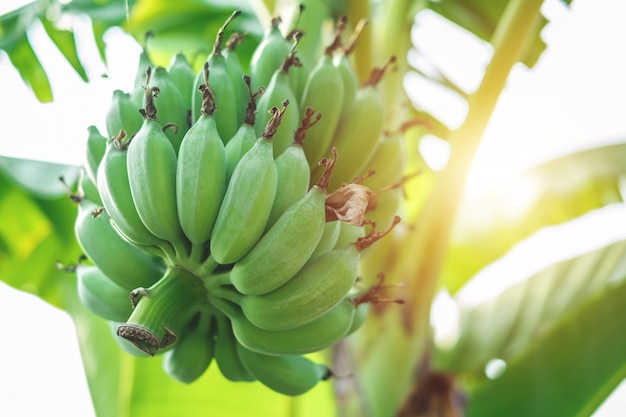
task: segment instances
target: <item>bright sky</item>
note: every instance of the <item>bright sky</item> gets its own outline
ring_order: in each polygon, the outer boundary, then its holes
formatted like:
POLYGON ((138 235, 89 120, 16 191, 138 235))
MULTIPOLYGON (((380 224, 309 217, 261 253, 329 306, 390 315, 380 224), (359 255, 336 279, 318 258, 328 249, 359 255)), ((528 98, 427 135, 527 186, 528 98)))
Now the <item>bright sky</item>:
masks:
MULTIPOLYGON (((516 67, 499 103, 470 175, 470 196, 477 194, 522 168, 577 147, 626 136, 626 28, 622 21, 626 13, 626 3, 622 0, 574 0, 571 10, 564 9, 557 0, 549 0, 545 11, 553 21, 543 33, 549 48, 531 72, 516 67)), ((82 163, 87 127, 95 123, 104 133, 104 117, 114 88, 129 90, 136 66, 138 47, 116 31, 108 35, 109 70, 99 63, 87 69, 94 81, 87 86, 59 56, 41 28, 35 28, 30 35, 35 42, 43 64, 49 71, 55 96, 55 104, 41 105, 24 85, 4 54, 0 54, 0 113, 5 115, 0 143, 0 155, 48 160, 77 165, 82 163), (106 71, 109 77, 105 79, 98 76, 106 71)), ((11 416, 52 415, 89 416, 91 412, 84 383, 78 351, 75 343, 49 351, 41 349, 41 337, 55 341, 72 341, 75 337, 71 322, 63 313, 48 308, 33 297, 17 293, 0 284, 0 324, 16 342, 3 347, 9 352, 0 363, 0 407, 9 407, 11 416), (29 322, 16 327, 14 317, 20 317, 29 322), (60 393, 52 395, 53 388, 60 388, 60 393), (55 333, 43 333, 54 327, 55 333), (49 394, 43 399, 39 392, 49 394)), ((595 417, 618 416, 610 401, 595 417)), ((84 51, 88 62, 97 62, 94 46, 88 42, 84 51)), ((17 4, 24 4, 23 0, 3 0, 0 13, 17 4)), ((438 38, 437 49, 446 52, 446 40, 453 45, 454 38, 438 38)), ((78 29, 86 27, 87 21, 76 21, 78 29)), ((431 30, 440 30, 435 21, 431 30)), ((469 67, 457 65, 461 72, 469 67)))

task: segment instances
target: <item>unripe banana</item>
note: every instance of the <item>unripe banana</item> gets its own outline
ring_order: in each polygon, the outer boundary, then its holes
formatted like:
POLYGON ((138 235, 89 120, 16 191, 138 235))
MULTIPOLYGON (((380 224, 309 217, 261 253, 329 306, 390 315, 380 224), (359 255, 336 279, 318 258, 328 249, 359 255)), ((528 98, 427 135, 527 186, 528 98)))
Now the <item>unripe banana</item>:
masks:
POLYGON ((279 156, 275 160, 278 176, 277 189, 275 198, 267 225, 269 229, 289 207, 304 196, 309 188, 310 178, 310 172, 307 159, 303 149, 303 145, 306 133, 321 118, 321 114, 318 113, 315 119, 313 119, 314 111, 311 109, 306 109, 305 114, 300 125, 294 135, 293 143, 279 156))
POLYGON ((128 139, 123 137, 116 137, 109 142, 103 159, 98 170, 98 186, 105 209, 115 226, 117 231, 132 243, 141 246, 158 246, 162 248, 167 248, 169 244, 153 235, 145 226, 138 214, 133 201, 129 181, 127 163, 127 153, 128 139))
POLYGON ((328 379, 332 374, 326 366, 318 364, 303 356, 274 356, 266 355, 251 351, 238 344, 238 352, 242 361, 250 373, 259 381, 269 388, 275 391, 286 395, 293 396, 301 395, 311 389, 321 380, 328 379))
POLYGON ((223 313, 217 313, 217 326, 218 326, 215 344, 215 359, 219 369, 223 376, 229 380, 234 382, 239 381, 254 381, 255 379, 243 364, 239 356, 237 346, 239 344, 233 332, 230 320, 223 313))
POLYGON ((102 205, 101 196, 97 186, 87 174, 86 169, 81 169, 78 184, 78 194, 82 196, 86 199, 97 204, 98 205, 102 205))
POLYGON ((202 86, 204 101, 202 105, 202 114, 183 138, 179 152, 176 174, 176 198, 178 217, 182 230, 195 247, 201 248, 205 246, 209 239, 226 189, 226 174, 224 145, 219 135, 213 113, 215 109, 215 103, 213 93, 208 85, 209 77, 208 63, 204 65, 205 82, 202 86))
POLYGON ((262 235, 269 217, 276 192, 277 174, 273 155, 271 138, 280 122, 286 107, 281 110, 273 109, 273 117, 268 124, 262 137, 258 139, 252 149, 245 154, 235 168, 224 197, 211 237, 211 254, 217 263, 224 264, 235 263, 244 257, 256 243, 262 235))
POLYGON ((249 99, 245 114, 245 118, 243 122, 234 137, 229 140, 225 146, 226 172, 226 182, 229 183, 233 172, 236 166, 244 155, 251 149, 258 138, 254 128, 256 120, 256 100, 264 91, 264 89, 260 89, 254 94, 251 89, 251 81, 249 76, 243 76, 244 82, 247 88, 249 99))
POLYGON ((354 100, 358 89, 359 82, 358 77, 354 69, 350 60, 350 55, 354 49, 359 36, 366 23, 365 19, 358 22, 358 23, 347 45, 343 49, 343 53, 334 57, 334 63, 340 71, 342 77, 344 88, 344 93, 342 105, 342 116, 346 114, 348 109, 354 100))
POLYGON ((385 105, 381 95, 375 87, 390 64, 396 61, 393 57, 383 68, 374 70, 370 79, 362 88, 358 90, 355 98, 344 117, 342 117, 333 136, 332 143, 337 149, 340 155, 350 155, 337 166, 336 172, 331 182, 331 188, 338 188, 341 184, 350 182, 367 168, 368 162, 374 154, 382 134, 385 117, 385 105))
POLYGON ((373 195, 368 206, 368 211, 367 215, 369 220, 382 227, 386 227, 392 220, 394 215, 396 215, 400 207, 401 202, 403 198, 403 191, 400 185, 396 185, 379 191, 373 195))
POLYGON ((120 90, 115 90, 113 93, 110 106, 107 112, 105 120, 108 136, 111 138, 118 136, 123 129, 128 137, 132 137, 140 128, 142 124, 142 118, 138 110, 139 108, 135 102, 131 100, 131 96, 120 90))
MULTIPOLYGON (((187 252, 187 242, 178 219, 176 199, 176 179, 177 159, 174 147, 162 130, 156 119, 156 108, 153 101, 154 93, 151 88, 146 88, 146 107, 143 112, 145 120, 141 128, 128 146, 127 165, 130 187, 132 198, 138 214, 147 229, 156 236, 171 243, 174 247, 177 255, 184 256, 187 252)), ((148 82, 150 77, 150 71, 148 71, 148 82)))
MULTIPOLYGON (((172 84, 175 85, 182 98, 188 118, 190 118, 193 88, 196 76, 189 62, 183 53, 179 53, 173 56, 167 69, 172 84)), ((187 124, 191 125, 190 120, 187 124)))
POLYGON ((370 302, 365 302, 357 305, 355 311, 354 317, 351 325, 344 337, 346 337, 356 332, 364 323, 368 316, 370 309, 370 302))
POLYGON ((324 1, 316 0, 300 0, 296 6, 295 4, 285 22, 290 31, 297 31, 302 32, 304 36, 300 50, 302 60, 309 68, 314 64, 315 60, 322 52, 322 44, 324 37, 319 35, 323 33, 323 27, 326 21, 330 19, 330 14, 327 6, 324 1))
MULTIPOLYGON (((136 75, 134 81, 133 87, 133 92, 139 90, 145 90, 145 86, 144 84, 146 80, 145 76, 147 67, 154 67, 153 63, 149 56, 147 46, 149 39, 153 36, 153 32, 149 31, 145 33, 143 41, 142 48, 138 61, 136 75)), ((140 100, 137 104, 140 108, 142 104, 142 96, 140 96, 140 100)))
MULTIPOLYGON (((217 112, 215 119, 220 136, 225 142, 234 136, 239 126, 237 112, 239 107, 236 101, 236 89, 229 74, 224 55, 221 53, 223 38, 228 24, 235 18, 241 14, 241 11, 235 11, 219 30, 213 50, 207 59, 211 73, 210 87, 214 94, 215 98, 215 105, 217 112)), ((204 73, 202 69, 197 75, 194 83, 192 99, 192 121, 195 123, 200 116, 200 111, 203 98, 199 88, 204 82, 204 73)), ((237 81, 237 88, 240 87, 241 81, 237 81)))
POLYGON ((165 352, 163 360, 163 368, 166 373, 177 380, 184 383, 189 384, 195 381, 204 373, 211 363, 214 357, 214 351, 215 347, 214 334, 215 320, 212 312, 202 311, 197 320, 192 320, 190 328, 183 333, 182 337, 173 348, 165 352))
POLYGON ((174 128, 165 129, 165 134, 171 142, 176 154, 177 154, 183 137, 189 128, 188 113, 188 107, 185 103, 182 96, 177 87, 172 81, 169 74, 165 68, 161 67, 156 67, 152 72, 151 80, 150 84, 154 92, 153 96, 158 105, 158 120, 162 127, 173 126, 174 128))
POLYGON ((169 267, 165 272, 162 278, 149 288, 138 288, 131 293, 131 299, 136 306, 125 324, 120 325, 117 330, 118 335, 134 344, 138 348, 151 356, 172 346, 181 335, 187 323, 198 313, 207 308, 207 295, 201 280, 185 269, 169 267))
POLYGON ((300 37, 298 36, 291 51, 273 74, 266 88, 264 93, 259 100, 257 106, 257 120, 256 129, 257 136, 261 136, 264 127, 271 117, 269 110, 280 105, 284 100, 293 104, 286 113, 273 138, 274 148, 274 157, 281 155, 286 148, 293 142, 294 133, 300 123, 300 112, 297 105, 297 99, 291 87, 288 74, 291 67, 301 65, 295 55, 295 48, 300 37))
POLYGON ((374 174, 364 179, 362 183, 372 190, 377 190, 390 186, 399 182, 402 178, 403 172, 402 168, 406 165, 406 161, 403 136, 401 131, 384 132, 382 137, 371 159, 367 163, 366 169, 373 171, 374 174))
POLYGON ((76 269, 78 297, 84 306, 93 313, 105 319, 115 321, 125 321, 130 315, 132 311, 132 306, 129 300, 129 290, 119 285, 107 277, 97 266, 87 265, 78 265, 76 269))
POLYGON ((324 31, 323 26, 330 17, 328 8, 324 2, 319 0, 302 0, 298 5, 293 7, 291 15, 287 19, 287 27, 289 27, 291 32, 297 31, 303 33, 304 37, 302 41, 302 45, 299 49, 301 53, 302 70, 291 73, 290 76, 292 87, 297 97, 301 99, 307 80, 307 76, 315 64, 315 60, 318 58, 322 51, 322 42, 324 37, 319 35, 324 31))
POLYGON ((157 262, 150 256, 133 245, 122 239, 113 228, 108 215, 95 204, 85 200, 80 203, 79 210, 75 225, 75 234, 82 249, 92 262, 101 269, 103 273, 113 281, 128 290, 143 286, 148 286, 155 282, 161 275, 163 271, 163 266, 157 262))
POLYGON ((260 353, 271 355, 291 355, 311 353, 325 349, 332 346, 342 339, 352 327, 353 319, 356 310, 355 305, 351 300, 345 299, 315 320, 296 328, 279 331, 272 331, 261 329, 250 322, 235 305, 231 312, 233 332, 239 342, 247 348, 260 353))
POLYGON ((261 87, 266 87, 275 71, 280 67, 283 60, 291 51, 291 44, 282 35, 278 27, 281 21, 279 17, 272 18, 271 26, 253 53, 250 63, 250 72, 252 83, 252 89, 256 90, 261 87))
POLYGON ((240 300, 241 308, 245 315, 252 323, 260 328, 273 331, 293 329, 311 322, 337 304, 343 299, 353 286, 357 277, 359 260, 361 252, 390 231, 400 219, 398 217, 390 229, 377 233, 373 230, 370 234, 357 240, 354 244, 328 252, 309 262, 290 280, 278 289, 266 294, 254 296, 242 296, 240 300))
POLYGON ((90 126, 88 129, 88 136, 86 146, 86 158, 85 169, 87 174, 93 183, 97 183, 97 173, 100 162, 104 155, 107 142, 107 138, 103 136, 95 126, 90 126))
POLYGON ((227 69, 227 73, 229 74, 234 90, 235 94, 234 100, 236 104, 237 125, 240 126, 245 121, 245 112, 249 98, 248 90, 246 84, 243 83, 244 73, 239 57, 236 51, 238 46, 242 42, 246 35, 245 33, 233 33, 226 42, 226 47, 223 53, 227 69))
POLYGON ((365 236, 365 231, 363 226, 356 224, 352 224, 345 222, 339 222, 339 234, 335 242, 334 248, 340 248, 345 247, 351 244, 361 237, 365 236))
POLYGON ((254 295, 265 294, 276 289, 292 278, 304 265, 310 257, 321 237, 324 229, 325 219, 325 206, 326 190, 335 160, 324 160, 326 169, 325 173, 317 184, 303 197, 291 206, 264 235, 245 257, 236 263, 230 273, 231 282, 240 293, 248 295, 254 295))
POLYGON ((333 249, 334 248, 341 231, 341 224, 345 223, 338 221, 333 221, 331 222, 326 222, 324 226, 324 230, 319 242, 315 249, 311 255, 310 259, 314 259, 323 254, 333 249))
POLYGON ((317 163, 327 152, 340 117, 344 91, 343 81, 339 69, 332 63, 334 50, 339 46, 339 34, 334 42, 326 49, 325 53, 310 73, 300 103, 302 113, 307 108, 311 108, 321 113, 322 117, 315 130, 315 136, 304 143, 304 148, 311 170, 315 169, 317 163))

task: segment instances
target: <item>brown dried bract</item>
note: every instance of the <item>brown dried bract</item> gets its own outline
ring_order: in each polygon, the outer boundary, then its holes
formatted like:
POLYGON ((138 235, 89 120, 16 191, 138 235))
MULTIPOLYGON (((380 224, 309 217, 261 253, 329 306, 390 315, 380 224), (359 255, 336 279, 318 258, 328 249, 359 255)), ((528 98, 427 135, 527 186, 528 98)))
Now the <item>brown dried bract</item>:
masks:
POLYGON ((362 226, 364 221, 364 215, 373 192, 368 188, 359 184, 347 184, 338 189, 326 198, 326 222, 330 222, 338 220, 357 226, 362 226))
POLYGON ((271 140, 275 133, 282 120, 283 115, 290 101, 286 100, 282 102, 283 107, 282 110, 275 106, 270 109, 269 112, 272 115, 266 126, 263 132, 262 137, 267 140, 271 140))

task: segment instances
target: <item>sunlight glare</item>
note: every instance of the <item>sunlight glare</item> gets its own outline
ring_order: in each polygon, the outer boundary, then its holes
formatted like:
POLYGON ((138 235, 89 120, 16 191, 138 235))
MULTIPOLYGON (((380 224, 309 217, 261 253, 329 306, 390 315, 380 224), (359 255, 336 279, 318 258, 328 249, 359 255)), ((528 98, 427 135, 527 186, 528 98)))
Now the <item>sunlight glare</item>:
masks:
POLYGON ((435 295, 431 308, 430 323, 434 332, 434 340, 439 349, 452 349, 457 342, 460 334, 459 324, 460 316, 460 309, 456 302, 447 291, 441 290, 435 295))
POLYGON ((450 156, 451 147, 449 143, 433 135, 424 135, 418 145, 419 150, 429 168, 435 171, 440 171, 446 166, 450 156))
POLYGON ((484 371, 487 378, 492 379, 496 379, 503 375, 506 369, 506 363, 503 359, 491 359, 486 365, 484 371))

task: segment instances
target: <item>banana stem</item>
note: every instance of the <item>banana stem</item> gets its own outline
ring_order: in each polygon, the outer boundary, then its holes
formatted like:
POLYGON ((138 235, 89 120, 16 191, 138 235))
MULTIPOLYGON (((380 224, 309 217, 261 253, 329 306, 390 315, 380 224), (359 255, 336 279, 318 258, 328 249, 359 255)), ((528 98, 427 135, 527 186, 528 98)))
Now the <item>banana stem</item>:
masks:
POLYGON ((206 300, 206 291, 199 280, 192 274, 182 269, 169 267, 159 281, 148 289, 143 291, 143 295, 126 323, 118 327, 118 335, 125 338, 135 344, 138 348, 151 355, 155 354, 159 349, 164 348, 175 341, 176 336, 181 332, 184 325, 206 300))
MULTIPOLYGON (((240 304, 242 295, 237 292, 236 290, 232 290, 224 287, 212 287, 211 290, 210 295, 238 305, 240 304)), ((212 298, 213 301, 216 298, 212 298)))
POLYGON ((211 275, 219 265, 210 253, 209 255, 200 265, 194 272, 200 277, 207 277, 211 275))
POLYGON ((215 288, 217 288, 231 284, 229 272, 223 272, 221 273, 213 274, 203 279, 206 288, 209 293, 215 288))
POLYGON ((189 265, 202 265, 205 258, 205 256, 207 249, 205 244, 198 245, 192 243, 191 250, 189 258, 189 265))
MULTIPOLYGON (((236 305, 226 300, 210 295, 208 297, 210 303, 222 312, 227 318, 237 317, 238 313, 236 305)), ((219 321, 219 314, 218 319, 219 321)))

